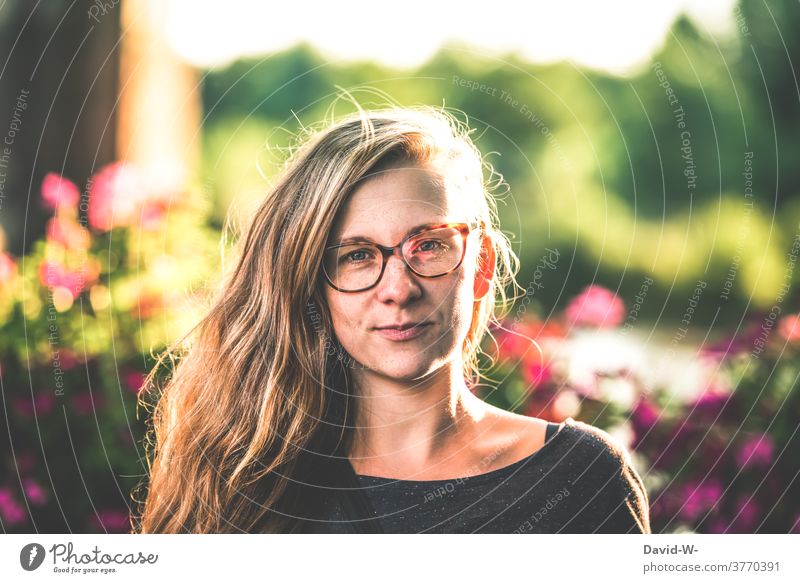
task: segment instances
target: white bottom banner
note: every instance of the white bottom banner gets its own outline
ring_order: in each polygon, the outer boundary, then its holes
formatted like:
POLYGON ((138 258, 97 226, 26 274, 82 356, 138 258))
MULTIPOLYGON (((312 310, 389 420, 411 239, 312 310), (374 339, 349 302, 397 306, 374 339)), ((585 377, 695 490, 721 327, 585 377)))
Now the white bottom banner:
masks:
POLYGON ((594 580, 607 577, 622 581, 800 581, 800 535, 525 535, 307 535, 31 535, 0 536, 0 582, 92 579, 112 582, 184 580, 195 575, 205 580, 261 577, 265 581, 313 580, 328 583, 362 581, 408 581, 411 576, 424 583, 436 579, 467 581, 529 581, 552 577, 594 580))

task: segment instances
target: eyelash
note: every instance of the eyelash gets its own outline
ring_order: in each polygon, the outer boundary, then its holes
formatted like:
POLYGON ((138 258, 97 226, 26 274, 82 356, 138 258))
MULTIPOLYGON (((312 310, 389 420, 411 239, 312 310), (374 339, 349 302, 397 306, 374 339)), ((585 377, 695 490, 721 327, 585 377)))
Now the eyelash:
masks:
POLYGON ((356 253, 362 253, 360 252, 368 253, 368 249, 359 249, 350 252, 343 257, 343 260, 346 261, 350 260, 351 256, 356 253))
MULTIPOLYGON (((350 252, 341 258, 345 261, 351 260, 351 256, 354 254, 363 252, 368 254, 368 249, 362 248, 350 252)), ((426 243, 434 243, 439 247, 443 246, 443 242, 433 239, 427 239, 429 240, 424 240, 419 243, 418 247, 426 243)), ((428 249, 427 251, 435 251, 436 248, 432 249, 428 249)))

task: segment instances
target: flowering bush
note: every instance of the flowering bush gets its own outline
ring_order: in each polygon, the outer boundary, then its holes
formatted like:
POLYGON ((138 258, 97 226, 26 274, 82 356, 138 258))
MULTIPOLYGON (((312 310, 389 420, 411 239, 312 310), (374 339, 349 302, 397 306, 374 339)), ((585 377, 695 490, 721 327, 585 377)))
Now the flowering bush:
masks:
MULTIPOLYGON (((66 178, 50 173, 42 184, 42 204, 53 212, 44 236, 24 258, 0 252, 0 366, 4 398, 3 456, 0 477, 0 520, 8 532, 126 532, 129 528, 130 492, 146 473, 141 446, 144 427, 135 414, 136 397, 156 352, 195 322, 198 315, 186 309, 188 290, 199 293, 217 270, 215 261, 218 233, 205 225, 206 209, 194 191, 161 192, 151 189, 134 168, 117 162, 101 169, 88 183, 84 194, 66 178)), ((800 316, 792 313, 778 321, 764 348, 760 321, 741 333, 711 345, 677 365, 663 361, 664 345, 637 340, 622 327, 626 306, 612 291, 590 285, 568 305, 562 316, 544 322, 520 315, 495 329, 484 350, 496 357, 490 375, 501 380, 481 396, 500 406, 556 421, 572 417, 600 426, 629 448, 650 495, 653 532, 800 532, 800 483, 795 479, 800 456, 798 378, 800 371, 800 316)))
POLYGON ((146 472, 141 447, 144 425, 136 416, 136 397, 157 350, 186 330, 196 315, 186 308, 188 290, 201 292, 215 265, 217 233, 204 225, 207 209, 194 190, 160 191, 150 187, 133 166, 118 162, 102 168, 89 180, 84 194, 71 180, 49 173, 42 183, 41 204, 53 212, 42 240, 36 241, 28 255, 18 258, 0 252, 0 362, 6 419, 11 426, 4 429, 0 478, 0 519, 7 532, 128 532, 131 492, 146 472))
POLYGON ((480 387, 484 398, 500 406, 558 422, 570 416, 605 429, 629 450, 650 495, 652 532, 771 533, 800 532, 800 486, 796 479, 800 449, 798 430, 800 396, 796 388, 800 367, 800 326, 797 313, 780 319, 763 352, 754 350, 762 326, 757 322, 737 337, 725 338, 697 354, 696 347, 688 348, 685 360, 665 366, 663 342, 647 348, 644 338, 637 340, 619 327, 625 317, 625 305, 611 291, 591 285, 569 304, 562 315, 543 323, 532 317, 511 319, 491 331, 494 339, 483 347, 495 362, 490 378, 501 380, 489 388, 480 387), (690 388, 670 386, 680 371, 692 366, 697 368, 690 388))

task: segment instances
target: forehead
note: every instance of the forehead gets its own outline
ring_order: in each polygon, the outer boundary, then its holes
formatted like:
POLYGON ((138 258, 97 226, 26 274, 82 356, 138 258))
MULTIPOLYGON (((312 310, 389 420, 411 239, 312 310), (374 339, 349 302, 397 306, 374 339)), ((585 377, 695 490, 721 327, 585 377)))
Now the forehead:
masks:
POLYGON ((352 238, 363 238, 387 245, 393 245, 413 227, 425 223, 468 222, 470 206, 462 192, 439 170, 433 167, 406 166, 383 171, 363 181, 353 192, 343 206, 335 223, 330 239, 333 243, 352 238))

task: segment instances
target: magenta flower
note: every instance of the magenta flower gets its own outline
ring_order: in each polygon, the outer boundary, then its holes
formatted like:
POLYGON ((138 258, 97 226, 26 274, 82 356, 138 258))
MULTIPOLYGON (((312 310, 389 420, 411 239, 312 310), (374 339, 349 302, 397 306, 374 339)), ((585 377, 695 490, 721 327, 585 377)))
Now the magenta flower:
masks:
POLYGON ((19 524, 25 521, 26 515, 24 508, 18 503, 10 489, 6 488, 0 488, 0 515, 5 523, 12 525, 19 524))
POLYGON ((73 211, 77 208, 80 197, 80 192, 77 186, 72 182, 55 173, 48 173, 45 177, 42 184, 42 199, 46 207, 53 210, 62 210, 73 211))
POLYGON ((136 371, 130 371, 125 374, 125 381, 126 385, 134 394, 138 394, 143 387, 145 380, 145 375, 140 372, 136 371))
POLYGON ((630 418, 635 436, 633 445, 636 446, 640 443, 642 438, 648 434, 658 423, 661 417, 661 410, 649 400, 644 398, 640 398, 633 407, 630 418))
POLYGON ((597 285, 590 285, 579 295, 570 302, 565 311, 565 315, 568 321, 573 325, 605 328, 618 326, 625 319, 625 305, 612 291, 597 285))
POLYGON ((761 516, 761 509, 759 505, 753 497, 744 493, 737 501, 736 510, 737 515, 731 526, 732 532, 745 533, 754 533, 759 523, 761 516))
POLYGON ((736 460, 740 467, 744 468, 751 467, 765 468, 770 466, 773 462, 775 446, 774 441, 770 435, 766 433, 759 433, 746 439, 737 452, 736 460))
POLYGON ((515 334, 510 333, 504 330, 500 330, 494 333, 498 349, 498 354, 500 359, 506 361, 514 361, 520 358, 523 353, 527 350, 538 352, 532 342, 515 334))
POLYGON ((694 521, 702 515, 715 507, 721 496, 723 491, 722 486, 718 480, 712 478, 707 480, 700 484, 687 484, 682 488, 680 497, 686 501, 680 511, 680 515, 685 519, 690 521, 694 521))
POLYGON ((688 423, 683 419, 678 418, 675 422, 669 429, 663 441, 663 445, 661 451, 654 452, 653 463, 654 467, 669 469, 674 462, 682 457, 688 445, 697 443, 698 435, 697 429, 688 423))
POLYGON ((59 361, 60 365, 63 370, 72 370, 79 361, 77 354, 68 349, 63 349, 59 351, 59 361))
POLYGON ((35 411, 37 415, 46 415, 53 411, 55 404, 55 398, 53 394, 48 391, 40 391, 35 393, 33 399, 29 397, 14 397, 12 402, 15 411, 18 415, 30 418, 33 417, 35 411))
POLYGON ((549 381, 552 377, 552 372, 550 366, 546 364, 542 366, 539 362, 528 364, 525 368, 526 381, 536 386, 549 381))
POLYGON ((94 395, 87 390, 77 393, 71 397, 71 403, 76 412, 80 414, 86 414, 90 413, 96 409, 100 409, 104 406, 105 400, 102 394, 94 392, 94 395))
POLYGON ((115 509, 105 509, 99 511, 97 514, 91 517, 91 521, 95 526, 108 533, 123 533, 130 532, 131 526, 129 516, 127 512, 123 512, 115 509))
POLYGON ((43 505, 47 500, 46 492, 37 482, 32 479, 28 478, 23 480, 23 488, 27 499, 36 505, 43 505))
POLYGON ((732 397, 731 393, 722 391, 712 386, 710 387, 700 395, 690 404, 688 413, 695 419, 712 420, 718 417, 726 407, 730 410, 729 402, 732 397))
POLYGON ((641 432, 645 433, 657 424, 661 416, 661 412, 659 408, 649 400, 644 398, 640 398, 635 405, 631 413, 631 420, 637 432, 641 432))
POLYGON ((118 226, 127 226, 137 219, 137 214, 147 195, 142 177, 134 167, 123 162, 116 162, 106 166, 92 177, 89 198, 89 206, 88 217, 91 228, 101 231, 109 231, 118 226))
POLYGON ((705 529, 708 533, 715 534, 722 534, 726 533, 730 525, 729 525, 728 521, 721 517, 715 517, 706 523, 706 527, 705 529))
POLYGON ((731 335, 726 336, 715 342, 706 345, 702 348, 701 353, 721 360, 752 350, 755 342, 759 337, 762 332, 761 328, 761 324, 759 320, 754 320, 748 324, 741 330, 731 335))

